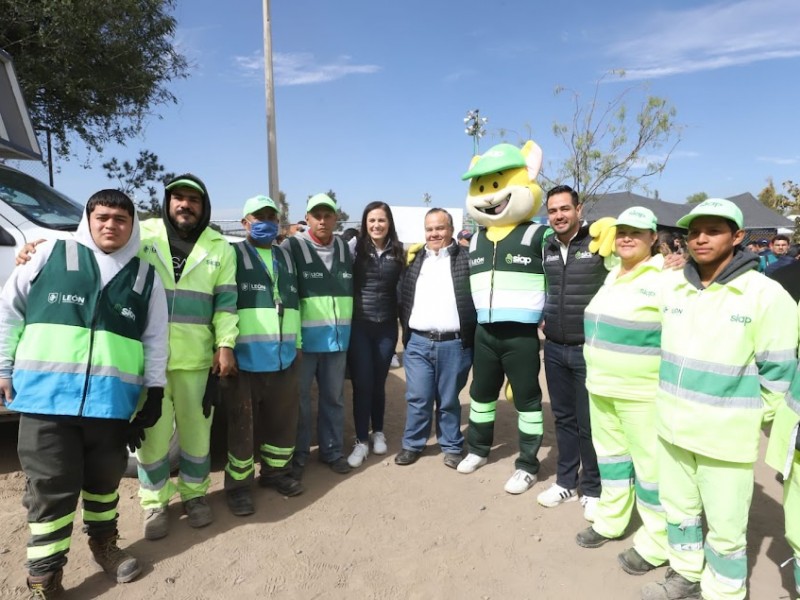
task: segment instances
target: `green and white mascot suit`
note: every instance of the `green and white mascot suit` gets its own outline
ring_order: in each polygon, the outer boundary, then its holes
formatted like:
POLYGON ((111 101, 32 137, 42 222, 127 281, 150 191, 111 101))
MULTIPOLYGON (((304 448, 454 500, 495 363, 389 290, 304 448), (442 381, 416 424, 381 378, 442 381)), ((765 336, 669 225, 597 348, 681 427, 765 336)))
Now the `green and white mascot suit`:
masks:
POLYGON ((522 493, 532 485, 539 469, 538 453, 543 435, 542 394, 539 384, 539 348, 538 326, 545 301, 545 282, 542 260, 543 239, 547 228, 530 222, 542 204, 542 190, 535 180, 542 164, 542 150, 530 140, 521 148, 508 144, 498 144, 481 156, 474 156, 469 171, 461 178, 471 180, 466 202, 467 212, 481 226, 470 243, 470 283, 478 320, 475 341, 468 434, 468 455, 457 469, 463 473, 470 473, 486 463, 493 441, 497 401, 506 376, 513 391, 513 402, 518 414, 519 455, 515 462, 516 471, 504 488, 510 493, 522 493))

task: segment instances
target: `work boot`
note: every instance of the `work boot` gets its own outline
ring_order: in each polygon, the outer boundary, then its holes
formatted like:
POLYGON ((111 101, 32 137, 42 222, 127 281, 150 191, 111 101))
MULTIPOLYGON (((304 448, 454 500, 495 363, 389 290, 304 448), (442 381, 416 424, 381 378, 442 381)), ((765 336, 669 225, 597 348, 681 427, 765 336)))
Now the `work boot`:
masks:
POLYGON ((629 574, 637 576, 645 574, 659 566, 650 563, 641 556, 635 548, 631 547, 618 555, 617 559, 623 570, 629 574))
POLYGON ((226 491, 226 498, 227 504, 232 514, 236 516, 248 516, 253 514, 255 510, 251 492, 249 488, 243 487, 226 491))
POLYGON ((305 491, 304 487, 300 481, 289 474, 284 473, 276 476, 269 476, 261 475, 258 480, 260 487, 273 488, 280 494, 287 497, 292 497, 301 494, 305 491))
POLYGON ((140 574, 142 569, 135 557, 117 546, 118 535, 115 531, 113 534, 102 537, 89 537, 89 546, 95 562, 107 573, 115 577, 118 583, 126 583, 132 581, 140 574))
POLYGON ((213 523, 213 517, 211 509, 207 501, 206 497, 202 496, 183 501, 183 506, 188 518, 190 526, 194 528, 201 528, 213 523))
POLYGON ((36 576, 30 574, 27 579, 27 586, 31 593, 30 598, 36 600, 46 600, 52 598, 56 598, 64 592, 62 581, 63 572, 60 568, 59 570, 36 576))
POLYGON ((144 513, 143 530, 144 538, 150 540, 155 540, 163 538, 168 534, 169 523, 168 516, 168 510, 166 506, 160 506, 146 509, 144 513))
POLYGON ((642 588, 642 600, 701 600, 700 582, 692 582, 687 579, 672 569, 668 567, 664 582, 655 582, 649 583, 642 588))
POLYGON ((576 543, 580 546, 586 548, 598 548, 613 539, 596 532, 591 526, 579 532, 576 536, 576 543))

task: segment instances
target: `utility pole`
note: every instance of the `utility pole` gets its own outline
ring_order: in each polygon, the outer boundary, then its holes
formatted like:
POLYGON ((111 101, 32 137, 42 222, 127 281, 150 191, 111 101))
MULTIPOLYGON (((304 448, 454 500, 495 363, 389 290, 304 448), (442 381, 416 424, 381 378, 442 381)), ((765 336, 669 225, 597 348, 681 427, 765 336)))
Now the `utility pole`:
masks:
POLYGON ((263 0, 263 19, 264 53, 265 84, 266 102, 268 156, 269 191, 269 196, 277 202, 280 194, 278 172, 276 127, 273 74, 271 29, 269 0, 263 0))

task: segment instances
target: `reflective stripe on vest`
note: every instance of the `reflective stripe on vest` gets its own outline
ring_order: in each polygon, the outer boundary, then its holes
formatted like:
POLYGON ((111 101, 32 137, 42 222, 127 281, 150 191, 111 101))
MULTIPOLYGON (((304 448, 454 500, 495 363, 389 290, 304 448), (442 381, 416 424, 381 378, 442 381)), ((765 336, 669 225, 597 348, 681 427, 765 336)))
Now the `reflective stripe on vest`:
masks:
POLYGON ((298 289, 299 293, 303 352, 334 352, 348 350, 353 309, 352 262, 349 251, 340 237, 334 236, 335 249, 333 261, 330 271, 309 242, 301 238, 289 238, 289 243, 298 271, 298 289))
POLYGON ((470 242, 470 285, 479 323, 510 321, 514 322, 537 323, 541 318, 545 297, 545 281, 541 258, 541 239, 545 229, 541 225, 525 223, 518 226, 504 238, 495 243, 489 240, 485 229, 479 230, 470 242))
POLYGON ((125 265, 101 290, 99 270, 91 250, 73 240, 57 242, 49 259, 31 286, 26 313, 26 325, 16 351, 13 382, 17 392, 13 407, 18 411, 45 414, 76 415, 101 418, 129 419, 138 401, 144 374, 144 353, 141 339, 147 320, 149 303, 155 272, 145 261, 135 258, 125 265))
POLYGON ((297 292, 297 284, 290 255, 286 250, 277 246, 271 247, 277 270, 278 294, 282 308, 282 315, 277 311, 274 284, 256 250, 246 242, 234 244, 237 260, 239 334, 234 350, 240 370, 252 372, 275 372, 289 368, 296 356, 297 335, 300 331, 300 319, 297 292))

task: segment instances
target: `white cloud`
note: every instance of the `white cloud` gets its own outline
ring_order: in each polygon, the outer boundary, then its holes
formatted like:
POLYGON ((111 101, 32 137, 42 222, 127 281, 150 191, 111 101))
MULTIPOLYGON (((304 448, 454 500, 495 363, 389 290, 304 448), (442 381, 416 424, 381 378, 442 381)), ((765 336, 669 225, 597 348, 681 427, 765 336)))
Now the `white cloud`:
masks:
POLYGON ((800 158, 796 157, 772 157, 760 156, 756 159, 761 162, 765 162, 777 165, 784 166, 800 164, 800 158))
POLYGON ((649 164, 653 163, 657 164, 666 160, 687 159, 695 158, 701 155, 695 151, 679 151, 677 150, 668 154, 653 154, 640 157, 632 163, 632 168, 639 169, 643 169, 647 168, 649 164))
MULTIPOLYGON (((313 54, 307 53, 274 53, 273 58, 273 75, 276 86, 304 85, 330 82, 354 74, 371 74, 380 71, 381 67, 377 65, 357 65, 351 64, 351 57, 345 55, 338 57, 335 61, 325 64, 318 63, 313 54)), ((248 56, 235 56, 234 61, 241 74, 247 79, 263 81, 264 69, 264 56, 259 50, 248 56)))
POLYGON ((472 69, 463 69, 447 74, 444 78, 444 82, 448 84, 452 84, 462 80, 468 78, 476 76, 476 71, 472 69))
POLYGON ((626 80, 649 79, 684 73, 705 71, 769 60, 800 57, 800 3, 796 0, 740 0, 736 2, 718 2, 697 8, 667 12, 659 11, 643 22, 635 24, 636 36, 613 43, 608 52, 626 73, 626 80))

